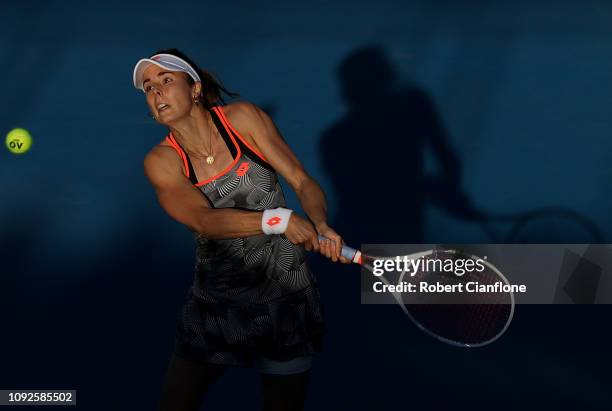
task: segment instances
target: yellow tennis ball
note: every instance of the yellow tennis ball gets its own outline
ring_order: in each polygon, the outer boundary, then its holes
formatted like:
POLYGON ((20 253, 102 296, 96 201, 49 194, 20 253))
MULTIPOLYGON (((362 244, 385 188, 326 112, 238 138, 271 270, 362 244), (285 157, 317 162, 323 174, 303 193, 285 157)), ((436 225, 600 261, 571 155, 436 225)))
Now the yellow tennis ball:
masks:
POLYGON ((8 133, 6 137, 6 145, 9 150, 10 151, 15 154, 22 154, 28 151, 32 144, 32 138, 30 134, 27 130, 20 128, 15 128, 8 133))

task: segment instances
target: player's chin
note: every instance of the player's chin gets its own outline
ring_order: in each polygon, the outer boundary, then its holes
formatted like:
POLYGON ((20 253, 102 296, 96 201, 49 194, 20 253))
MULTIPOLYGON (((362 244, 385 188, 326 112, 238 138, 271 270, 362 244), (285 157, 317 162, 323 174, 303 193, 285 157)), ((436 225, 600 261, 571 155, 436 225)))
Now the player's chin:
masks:
POLYGON ((169 125, 174 123, 178 120, 185 116, 178 115, 178 114, 168 110, 170 110, 171 109, 166 109, 159 113, 158 114, 157 118, 157 122, 164 125, 169 125))

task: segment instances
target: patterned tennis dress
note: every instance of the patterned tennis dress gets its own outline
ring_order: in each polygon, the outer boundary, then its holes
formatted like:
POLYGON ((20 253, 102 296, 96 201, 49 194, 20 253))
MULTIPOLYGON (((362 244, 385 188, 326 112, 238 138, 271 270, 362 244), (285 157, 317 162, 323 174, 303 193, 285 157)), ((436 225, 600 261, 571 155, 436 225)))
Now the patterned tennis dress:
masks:
MULTIPOLYGON (((241 238, 213 240, 194 232, 196 243, 196 260, 193 285, 188 292, 177 327, 175 353, 183 358, 235 366, 252 366, 254 358, 261 355, 276 360, 285 360, 319 351, 325 328, 317 283, 307 265, 304 247, 292 244, 284 235, 259 235, 241 238)), ((186 175, 194 185, 198 187, 213 208, 237 208, 256 211, 285 206, 284 195, 276 173, 261 153, 249 145, 228 121, 220 105, 209 110, 213 121, 231 153, 233 161, 225 170, 207 180, 198 182, 188 156, 170 132, 166 140, 182 158, 186 175)))

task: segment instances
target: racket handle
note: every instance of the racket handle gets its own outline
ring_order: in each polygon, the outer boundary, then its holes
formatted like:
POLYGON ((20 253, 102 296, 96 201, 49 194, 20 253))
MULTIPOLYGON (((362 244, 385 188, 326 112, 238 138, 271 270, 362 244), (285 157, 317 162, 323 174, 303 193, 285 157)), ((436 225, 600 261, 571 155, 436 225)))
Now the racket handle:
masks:
MULTIPOLYGON (((349 246, 345 245, 344 244, 341 251, 341 255, 354 263, 360 264, 361 262, 361 252, 349 246)), ((322 235, 318 235, 318 239, 321 241, 326 240, 330 240, 322 235)))

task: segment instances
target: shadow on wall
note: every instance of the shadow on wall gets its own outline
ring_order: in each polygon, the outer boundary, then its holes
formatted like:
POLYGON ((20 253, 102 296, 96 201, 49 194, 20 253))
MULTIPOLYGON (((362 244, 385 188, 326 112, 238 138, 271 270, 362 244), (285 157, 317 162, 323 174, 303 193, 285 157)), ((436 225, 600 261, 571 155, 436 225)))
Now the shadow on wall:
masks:
POLYGON ((456 218, 479 225, 492 243, 600 243, 605 240, 598 227, 586 217, 562 206, 552 206, 506 214, 477 208, 462 189, 462 171, 460 159, 449 143, 449 139, 432 100, 425 91, 413 84, 401 84, 383 49, 377 46, 364 46, 353 51, 341 63, 338 69, 341 94, 349 110, 325 131, 320 141, 320 150, 324 168, 336 192, 338 213, 331 218, 332 225, 349 244, 372 243, 425 243, 425 206, 434 205, 456 218), (434 172, 427 172, 426 155, 429 151, 436 167, 434 172), (499 227, 505 227, 508 232, 500 234, 499 227))
MULTIPOLYGON (((461 188, 461 163, 452 148, 430 97, 415 85, 401 85, 382 48, 367 46, 354 51, 343 60, 338 71, 342 94, 348 108, 347 112, 324 132, 320 146, 323 165, 336 193, 338 214, 330 219, 332 227, 338 231, 348 244, 373 243, 418 243, 426 241, 423 221, 425 207, 431 204, 441 208, 455 218, 483 226, 484 233, 493 238, 498 225, 504 227, 503 239, 520 243, 541 242, 552 243, 587 237, 596 242, 603 239, 597 227, 582 215, 558 205, 508 214, 476 208, 461 188), (431 150, 438 167, 433 175, 428 174, 425 159, 426 150, 431 150)), ((410 398, 410 406, 420 409, 450 409, 449 397, 456 408, 485 409, 486 404, 503 394, 499 388, 511 383, 512 376, 521 375, 525 352, 529 353, 533 366, 531 377, 517 385, 518 400, 508 399, 507 409, 519 406, 537 381, 547 381, 545 391, 550 392, 557 390, 555 381, 546 378, 550 366, 566 355, 565 348, 572 345, 557 345, 551 352, 549 340, 569 340, 579 344, 577 334, 549 311, 531 310, 514 323, 503 339, 480 351, 461 350, 435 341, 415 327, 395 305, 359 305, 360 284, 354 267, 332 263, 314 254, 310 264, 320 281, 328 328, 325 350, 316 366, 321 370, 313 380, 313 388, 321 398, 340 398, 355 409, 391 409, 402 401, 401 395, 379 395, 379 391, 371 390, 372 375, 379 375, 387 393, 406 390, 404 375, 418 369, 420 377, 411 381, 410 390, 421 394, 410 398), (487 375, 488 366, 504 357, 509 371, 501 376, 504 383, 485 381, 483 394, 476 399, 472 396, 465 397, 470 379, 461 377, 467 373, 487 375), (436 394, 438 386, 432 383, 442 369, 448 380, 443 398, 436 394), (548 320, 546 331, 540 326, 548 320), (528 351, 521 348, 530 341, 528 351)), ((579 361, 568 361, 567 368, 582 373, 597 349, 581 351, 585 356, 579 361)), ((580 316, 565 310, 563 314, 572 317, 573 327, 583 327, 580 316)), ((581 399, 564 397, 563 404, 579 405, 581 399)))
POLYGON ((424 209, 427 191, 432 189, 425 174, 425 150, 430 149, 439 169, 437 189, 451 188, 458 193, 456 207, 469 208, 464 196, 460 194, 461 167, 456 154, 448 144, 448 139, 432 101, 426 92, 414 85, 401 85, 382 48, 374 45, 356 49, 341 62, 338 72, 342 96, 348 107, 348 112, 324 133, 320 146, 324 167, 332 183, 338 199, 338 214, 332 219, 333 225, 348 243, 419 243, 424 241, 424 209))

